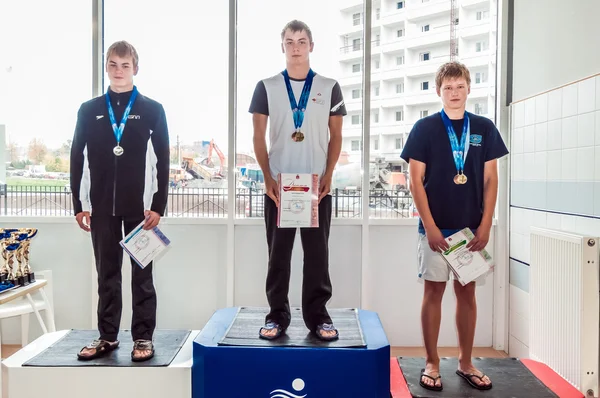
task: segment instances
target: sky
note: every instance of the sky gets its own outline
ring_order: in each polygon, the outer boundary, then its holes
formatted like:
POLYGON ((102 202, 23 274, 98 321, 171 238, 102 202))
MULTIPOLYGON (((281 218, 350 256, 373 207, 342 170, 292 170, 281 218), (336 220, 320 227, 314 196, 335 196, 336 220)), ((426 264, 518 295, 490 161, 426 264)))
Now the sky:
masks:
MULTIPOLYGON (((139 72, 134 81, 141 93, 162 103, 165 107, 172 145, 178 137, 183 144, 213 139, 225 153, 228 145, 228 0, 193 2, 186 0, 105 0, 104 20, 105 26, 104 40, 106 49, 113 41, 126 40, 136 46, 140 59, 139 72)), ((26 1, 3 1, 0 10, 0 37, 17 39, 0 41, 0 124, 6 124, 9 140, 25 146, 35 137, 40 138, 50 147, 58 147, 73 137, 78 107, 92 96, 92 51, 91 0, 30 0, 26 1)), ((237 143, 238 151, 246 153, 252 150, 251 115, 247 112, 254 88, 259 80, 281 72, 285 67, 285 59, 280 46, 280 33, 284 25, 292 19, 304 20, 312 30, 315 48, 310 60, 314 71, 338 79, 340 1, 306 0, 302 2, 283 0, 239 0, 238 8, 237 143)))

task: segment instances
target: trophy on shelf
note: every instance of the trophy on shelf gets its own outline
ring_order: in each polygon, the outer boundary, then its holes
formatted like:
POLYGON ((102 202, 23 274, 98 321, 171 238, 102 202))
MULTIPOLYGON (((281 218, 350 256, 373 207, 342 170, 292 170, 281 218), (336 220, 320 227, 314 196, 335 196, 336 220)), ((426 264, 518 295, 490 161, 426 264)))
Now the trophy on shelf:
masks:
POLYGON ((21 265, 22 274, 24 277, 24 285, 36 282, 34 273, 31 269, 29 258, 31 239, 36 236, 38 230, 35 228, 23 228, 19 230, 21 239, 21 259, 19 260, 21 265))
POLYGON ((0 260, 1 264, 0 269, 0 285, 3 285, 0 291, 6 290, 7 287, 5 286, 11 271, 8 265, 8 258, 9 254, 7 248, 11 235, 15 230, 13 229, 0 229, 0 252, 1 256, 0 260))
POLYGON ((7 280, 7 288, 3 290, 22 285, 23 279, 19 272, 17 263, 15 265, 15 256, 16 252, 20 245, 17 235, 13 232, 9 233, 9 238, 7 238, 5 234, 3 256, 5 259, 5 263, 8 271, 7 280), (4 256, 6 252, 6 258, 4 256))

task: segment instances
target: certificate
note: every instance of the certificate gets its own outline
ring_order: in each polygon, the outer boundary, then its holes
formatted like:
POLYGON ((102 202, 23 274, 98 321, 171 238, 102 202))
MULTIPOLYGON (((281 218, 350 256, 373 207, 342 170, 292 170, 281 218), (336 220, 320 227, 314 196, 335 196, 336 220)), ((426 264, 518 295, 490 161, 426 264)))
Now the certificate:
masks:
POLYGON ((167 249, 170 244, 169 239, 156 227, 150 230, 143 230, 144 220, 139 225, 130 232, 120 243, 120 244, 127 253, 140 267, 145 268, 150 262, 154 260, 167 249))
POLYGON ((277 225, 281 228, 295 228, 300 227, 319 228, 318 207, 319 175, 315 174, 302 174, 280 173, 278 177, 279 187, 279 201, 277 225))
POLYGON ((468 227, 446 238, 450 248, 441 254, 446 261, 456 278, 463 286, 473 281, 479 277, 488 273, 493 269, 493 259, 485 249, 478 252, 471 251, 466 246, 474 237, 473 233, 468 227))

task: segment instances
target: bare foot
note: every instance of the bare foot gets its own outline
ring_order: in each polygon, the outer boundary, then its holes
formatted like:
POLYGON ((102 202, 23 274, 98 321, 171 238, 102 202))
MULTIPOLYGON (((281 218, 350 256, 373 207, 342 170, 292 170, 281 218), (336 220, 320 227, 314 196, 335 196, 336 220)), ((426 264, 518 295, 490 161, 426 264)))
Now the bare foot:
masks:
POLYGON ((278 333, 283 333, 283 330, 280 325, 274 322, 267 322, 264 327, 261 328, 259 332, 262 337, 269 338, 274 338, 276 337, 278 333))
POLYGON ((431 363, 427 363, 425 369, 424 374, 431 377, 422 376, 421 379, 422 383, 430 387, 442 387, 442 383, 441 378, 439 371, 439 365, 435 365, 431 363))
POLYGON ((154 352, 153 353, 154 348, 152 340, 135 340, 132 353, 132 359, 137 360, 144 361, 142 360, 148 359, 153 356, 154 352))
POLYGON ((338 332, 332 323, 324 323, 320 325, 319 325, 316 331, 316 332, 321 339, 326 340, 330 340, 334 339, 338 336, 338 332))
POLYGON ((95 340, 85 347, 79 352, 78 357, 82 359, 87 359, 95 356, 97 353, 107 351, 114 349, 118 346, 118 341, 111 342, 103 340, 95 340))

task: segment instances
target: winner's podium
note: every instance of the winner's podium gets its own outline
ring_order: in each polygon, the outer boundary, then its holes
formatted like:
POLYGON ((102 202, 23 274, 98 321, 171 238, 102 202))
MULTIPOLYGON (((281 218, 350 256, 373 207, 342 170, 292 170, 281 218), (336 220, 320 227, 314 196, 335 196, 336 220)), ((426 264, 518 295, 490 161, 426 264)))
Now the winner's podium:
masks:
POLYGON ((323 342, 312 336, 304 326, 300 310, 292 308, 292 322, 285 335, 273 342, 258 338, 259 329, 263 324, 267 309, 242 307, 220 309, 212 317, 193 343, 192 390, 193 398, 239 398, 244 397, 287 398, 354 397, 375 398, 390 398, 390 347, 378 316, 374 312, 350 309, 329 311, 334 323, 340 334, 340 339, 333 342, 323 342))

